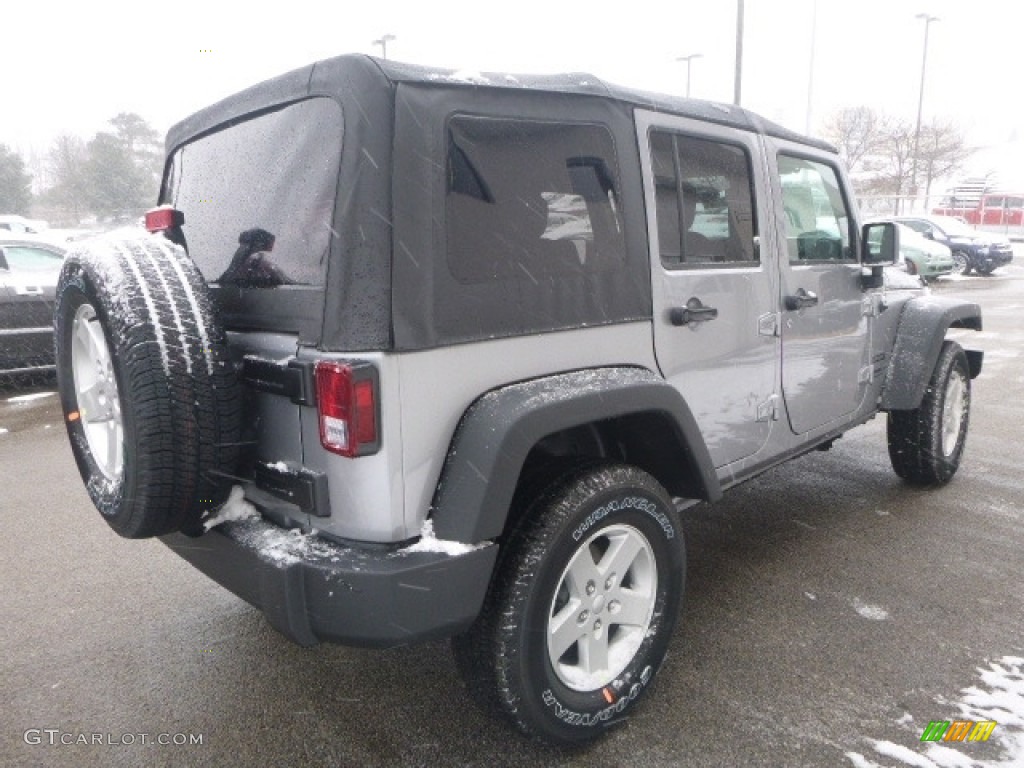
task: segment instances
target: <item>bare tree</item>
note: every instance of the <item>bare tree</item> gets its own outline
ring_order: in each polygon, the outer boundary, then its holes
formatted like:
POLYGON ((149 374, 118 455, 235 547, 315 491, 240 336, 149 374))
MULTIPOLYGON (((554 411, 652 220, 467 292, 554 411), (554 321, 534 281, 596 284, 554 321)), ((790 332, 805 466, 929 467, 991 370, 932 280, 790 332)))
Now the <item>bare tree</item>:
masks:
POLYGON ((865 106, 843 108, 832 115, 824 125, 824 136, 837 147, 851 174, 856 174, 864 170, 863 164, 876 150, 883 137, 882 132, 884 117, 872 108, 865 106))
POLYGON ((57 137, 50 148, 47 159, 51 186, 43 195, 44 203, 59 210, 61 219, 77 225, 89 207, 87 199, 89 191, 83 169, 87 158, 86 143, 78 137, 64 134, 57 137))
POLYGON ((929 125, 923 126, 920 137, 918 165, 919 172, 923 172, 925 181, 925 196, 928 197, 933 181, 949 176, 959 170, 972 151, 966 144, 961 130, 951 122, 934 119, 929 125))

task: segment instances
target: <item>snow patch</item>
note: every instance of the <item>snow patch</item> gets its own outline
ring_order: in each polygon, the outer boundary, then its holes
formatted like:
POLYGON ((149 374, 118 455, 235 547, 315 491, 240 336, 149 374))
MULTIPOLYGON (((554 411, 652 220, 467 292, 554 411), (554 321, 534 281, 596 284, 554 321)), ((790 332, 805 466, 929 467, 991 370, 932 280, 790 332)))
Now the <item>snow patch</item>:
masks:
POLYGON ((0 434, 6 434, 10 431, 6 428, 4 428, 0 427, 0 434))
POLYGON ((275 527, 271 527, 256 532, 253 542, 262 556, 282 564, 288 564, 315 557, 326 559, 330 558, 332 562, 336 562, 338 549, 318 537, 315 530, 304 534, 299 528, 287 530, 275 527))
POLYGON ((419 552, 442 553, 452 556, 462 555, 481 548, 487 544, 469 544, 454 541, 438 539, 434 532, 432 519, 426 519, 420 529, 421 538, 416 543, 399 550, 399 554, 419 552))
MULTIPOLYGON (((997 760, 981 759, 970 753, 977 744, 970 742, 920 742, 921 728, 914 725, 914 718, 907 712, 896 721, 910 733, 915 749, 884 740, 867 740, 880 755, 899 761, 899 765, 917 768, 1007 768, 1024 765, 1024 657, 1006 656, 977 669, 981 683, 961 690, 961 699, 955 703, 956 712, 937 712, 935 717, 942 720, 993 721, 997 723, 988 741, 998 743, 1002 750, 997 760)), ((857 752, 845 752, 846 756, 856 768, 881 768, 879 764, 867 760, 857 752)), ((949 703, 941 698, 936 701, 944 708, 949 708, 949 703)))
POLYGON ((878 764, 872 762, 866 759, 862 754, 850 751, 852 752, 846 752, 845 755, 856 768, 879 768, 878 764))
POLYGON ((11 403, 19 403, 28 402, 53 396, 57 393, 54 392, 41 392, 37 393, 34 393, 7 398, 6 402, 11 403))
POLYGON ((814 601, 818 598, 817 597, 815 593, 805 591, 804 594, 809 600, 814 601))
POLYGON ((937 764, 928 758, 904 746, 887 741, 879 741, 877 740, 872 743, 876 751, 883 755, 900 760, 903 764, 917 768, 938 768, 937 764))
POLYGON ((251 503, 245 500, 242 486, 234 485, 231 490, 228 500, 219 508, 214 516, 203 522, 204 530, 208 531, 219 524, 230 521, 259 518, 260 514, 251 503))
POLYGON ((276 461, 278 462, 264 464, 267 468, 283 473, 289 473, 291 472, 287 464, 283 461, 276 461))
POLYGON ((870 620, 881 621, 889 618, 889 614, 887 610, 881 606, 865 603, 858 598, 854 598, 851 602, 852 606, 860 616, 870 620))

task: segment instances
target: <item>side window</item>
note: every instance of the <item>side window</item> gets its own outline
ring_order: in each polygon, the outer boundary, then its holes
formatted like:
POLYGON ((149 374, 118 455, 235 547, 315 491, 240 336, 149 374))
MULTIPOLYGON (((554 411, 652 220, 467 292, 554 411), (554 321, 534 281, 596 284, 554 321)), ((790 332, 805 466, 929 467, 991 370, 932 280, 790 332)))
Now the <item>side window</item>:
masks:
POLYGON ((790 263, 841 261, 856 261, 850 230, 851 221, 836 172, 831 166, 811 159, 779 154, 778 163, 781 180, 787 246, 790 263))
POLYGON ((447 167, 446 223, 449 270, 458 281, 469 284, 511 279, 537 282, 548 277, 595 273, 615 267, 624 260, 625 248, 613 139, 607 129, 600 125, 545 122, 457 115, 450 120, 447 167))
POLYGON ((1005 198, 1000 196, 994 196, 985 198, 985 203, 984 207, 989 208, 1003 208, 1005 204, 1005 198))
POLYGON ((23 246, 5 246, 4 252, 8 266, 12 270, 35 271, 59 271, 63 262, 63 257, 46 249, 23 246))
POLYGON ((654 131, 650 137, 660 255, 663 266, 670 269, 698 266, 748 266, 758 263, 759 257, 755 245, 757 226, 754 210, 749 157, 742 147, 712 140, 654 131))

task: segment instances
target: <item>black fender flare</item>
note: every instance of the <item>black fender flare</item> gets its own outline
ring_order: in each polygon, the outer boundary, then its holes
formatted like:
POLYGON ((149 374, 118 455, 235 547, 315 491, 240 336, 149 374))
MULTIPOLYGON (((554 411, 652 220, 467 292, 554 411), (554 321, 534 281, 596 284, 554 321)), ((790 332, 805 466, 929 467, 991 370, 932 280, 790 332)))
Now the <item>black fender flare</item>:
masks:
MULTIPOLYGON (((886 380, 881 396, 880 405, 881 410, 911 410, 919 407, 939 356, 946 332, 950 327, 982 331, 982 314, 979 304, 944 297, 924 296, 909 300, 904 306, 899 322, 886 380)), ((980 373, 983 352, 971 350, 967 352, 971 378, 975 378, 980 373)))
POLYGON ((610 418, 653 412, 669 417, 680 443, 688 448, 680 458, 680 470, 692 473, 699 498, 714 502, 723 495, 712 461, 693 415, 679 392, 649 370, 625 366, 574 371, 513 384, 485 393, 466 410, 453 436, 432 505, 433 528, 439 538, 467 542, 477 542, 495 538, 502 533, 522 468, 530 450, 544 437, 570 428, 610 418))

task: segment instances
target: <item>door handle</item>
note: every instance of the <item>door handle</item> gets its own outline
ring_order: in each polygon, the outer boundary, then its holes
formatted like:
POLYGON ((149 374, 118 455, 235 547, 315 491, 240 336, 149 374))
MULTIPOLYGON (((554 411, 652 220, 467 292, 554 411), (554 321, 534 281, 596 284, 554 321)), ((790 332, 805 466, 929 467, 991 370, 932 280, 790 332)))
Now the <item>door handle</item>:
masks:
POLYGON ((798 310, 817 305, 819 303, 819 299, 816 293, 800 288, 795 295, 785 296, 785 305, 786 309, 791 311, 798 310))
POLYGON ((691 323, 706 322, 717 318, 718 314, 717 308, 703 305, 699 299, 695 297, 689 300, 685 307, 675 307, 670 310, 669 317, 671 323, 675 326, 689 325, 691 323))
POLYGON ((31 296, 42 295, 43 291, 43 287, 29 286, 19 286, 14 289, 16 295, 31 296))

